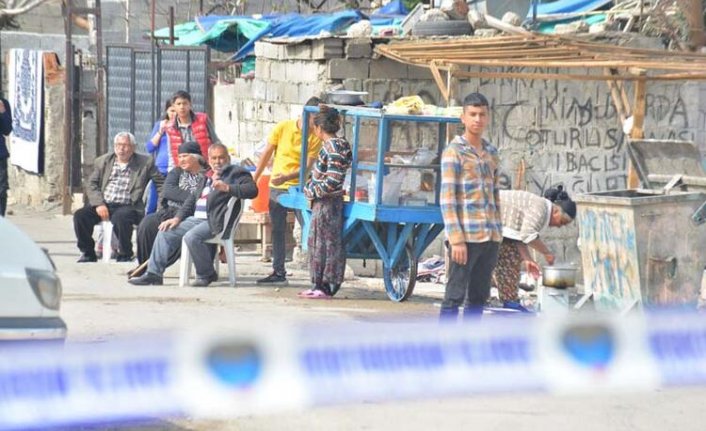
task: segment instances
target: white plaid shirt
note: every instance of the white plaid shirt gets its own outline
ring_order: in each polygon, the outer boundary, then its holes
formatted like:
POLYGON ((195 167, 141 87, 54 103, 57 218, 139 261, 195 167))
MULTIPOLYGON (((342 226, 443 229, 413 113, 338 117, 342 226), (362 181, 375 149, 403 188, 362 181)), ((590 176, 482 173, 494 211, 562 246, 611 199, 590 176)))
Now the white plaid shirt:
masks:
POLYGON ((129 187, 131 170, 126 163, 122 168, 119 163, 115 162, 114 164, 104 192, 104 199, 107 204, 130 204, 131 202, 129 187))

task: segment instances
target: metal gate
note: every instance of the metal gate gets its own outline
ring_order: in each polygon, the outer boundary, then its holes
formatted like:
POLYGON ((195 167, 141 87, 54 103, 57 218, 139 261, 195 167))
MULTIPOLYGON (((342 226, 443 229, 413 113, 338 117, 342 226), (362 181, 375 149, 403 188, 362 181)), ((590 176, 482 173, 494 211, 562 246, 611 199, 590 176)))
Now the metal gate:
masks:
POLYGON ((139 151, 145 151, 145 146, 155 121, 163 115, 164 103, 176 91, 185 90, 191 94, 193 110, 199 112, 208 112, 210 105, 210 94, 208 86, 208 64, 211 56, 208 47, 154 47, 154 62, 150 48, 125 45, 112 45, 106 47, 106 63, 107 149, 112 151, 112 139, 118 132, 129 131, 135 135, 139 151))

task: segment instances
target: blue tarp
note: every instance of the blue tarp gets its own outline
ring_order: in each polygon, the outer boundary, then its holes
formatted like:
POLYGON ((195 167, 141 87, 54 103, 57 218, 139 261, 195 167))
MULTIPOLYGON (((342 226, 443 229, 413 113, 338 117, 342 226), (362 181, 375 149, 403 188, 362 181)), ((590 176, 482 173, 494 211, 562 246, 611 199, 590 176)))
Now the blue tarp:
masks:
POLYGON ((362 19, 368 18, 359 11, 352 10, 331 14, 325 14, 305 16, 294 14, 281 15, 271 20, 268 27, 252 38, 239 49, 233 57, 234 60, 241 60, 245 57, 252 54, 255 42, 264 37, 279 37, 288 36, 292 37, 303 36, 314 36, 319 34, 323 31, 334 33, 341 30, 362 19))
POLYGON ((404 4, 401 0, 394 0, 381 8, 375 11, 371 16, 373 17, 379 15, 387 15, 406 16, 408 13, 408 11, 404 4))
MULTIPOLYGON (((597 10, 613 2, 613 0, 560 0, 549 3, 537 4, 537 15, 542 15, 561 14, 587 12, 597 10)), ((533 11, 531 7, 526 17, 531 19, 533 15, 533 11)))

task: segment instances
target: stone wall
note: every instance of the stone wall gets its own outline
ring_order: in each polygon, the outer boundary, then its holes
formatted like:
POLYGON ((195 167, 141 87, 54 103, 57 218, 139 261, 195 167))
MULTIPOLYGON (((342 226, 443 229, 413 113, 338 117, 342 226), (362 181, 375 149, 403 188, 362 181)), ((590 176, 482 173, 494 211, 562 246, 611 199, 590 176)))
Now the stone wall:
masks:
MULTIPOLYGON (((541 194, 551 186, 561 184, 572 194, 625 188, 628 162, 625 137, 607 85, 602 81, 542 81, 498 79, 484 80, 474 79, 460 82, 454 88, 455 94, 464 95, 471 91, 482 91, 491 101, 491 122, 487 135, 499 148, 502 161, 502 185, 508 188, 519 187, 541 194), (517 178, 518 169, 523 163, 526 171, 523 178, 517 178)), ((240 154, 246 156, 252 153, 252 148, 265 137, 275 122, 298 115, 302 105, 310 95, 340 85, 349 90, 368 91, 367 101, 391 102, 400 97, 418 94, 429 104, 444 105, 441 95, 426 69, 402 64, 373 56, 374 42, 368 39, 328 38, 286 44, 273 41, 263 41, 256 44, 257 61, 254 80, 239 79, 233 84, 218 84, 215 91, 215 123, 220 135, 240 154)), ((695 140, 706 155, 706 98, 706 86, 696 82, 653 83, 648 83, 645 137, 695 140)), ((560 261, 580 261, 574 225, 560 229, 550 229, 545 235, 560 261)), ((431 133, 423 127, 396 127, 393 133, 393 148, 407 150, 432 146, 431 133)), ((659 48, 661 42, 632 35, 611 36, 612 42, 633 46, 659 48)), ((375 131, 368 130, 361 139, 362 148, 375 146, 375 131)), ((444 248, 438 243, 428 248, 427 254, 441 254, 444 248)))

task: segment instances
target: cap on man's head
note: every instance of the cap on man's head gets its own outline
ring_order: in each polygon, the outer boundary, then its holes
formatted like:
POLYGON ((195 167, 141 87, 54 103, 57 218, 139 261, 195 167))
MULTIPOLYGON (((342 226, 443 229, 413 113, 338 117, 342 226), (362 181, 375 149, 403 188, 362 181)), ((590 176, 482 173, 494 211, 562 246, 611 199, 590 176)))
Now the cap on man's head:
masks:
POLYGON ((193 142, 188 142, 181 144, 178 148, 178 154, 194 154, 203 157, 200 146, 197 143, 193 142))

